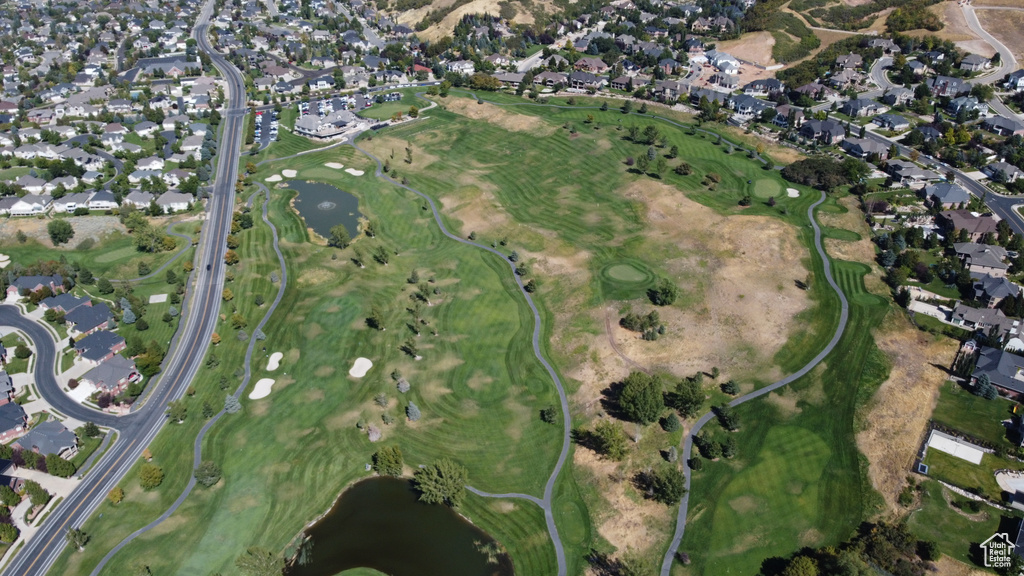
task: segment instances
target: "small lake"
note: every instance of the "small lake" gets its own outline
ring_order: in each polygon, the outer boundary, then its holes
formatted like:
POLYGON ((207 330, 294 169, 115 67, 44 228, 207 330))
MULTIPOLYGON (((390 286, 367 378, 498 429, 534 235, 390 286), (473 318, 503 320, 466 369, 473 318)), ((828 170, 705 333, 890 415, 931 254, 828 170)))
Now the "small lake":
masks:
POLYGON ((358 235, 358 220, 361 215, 358 209, 358 201, 356 197, 333 186, 324 183, 290 180, 285 183, 287 187, 296 190, 298 194, 293 203, 308 228, 325 238, 330 238, 330 228, 338 224, 343 224, 353 239, 358 235))
POLYGON ((421 503, 409 480, 389 477, 375 477, 357 483, 344 492, 325 516, 305 532, 309 540, 304 546, 305 565, 297 563, 286 571, 286 576, 333 576, 351 568, 368 567, 392 576, 510 576, 514 573, 508 554, 498 556, 495 563, 490 563, 478 546, 493 542, 491 537, 445 506, 421 503))

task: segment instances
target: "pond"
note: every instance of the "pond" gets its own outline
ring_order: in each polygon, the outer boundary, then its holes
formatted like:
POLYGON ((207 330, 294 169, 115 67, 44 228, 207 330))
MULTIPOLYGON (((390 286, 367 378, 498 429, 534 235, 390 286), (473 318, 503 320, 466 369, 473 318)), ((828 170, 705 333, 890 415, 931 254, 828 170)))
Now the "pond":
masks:
POLYGON ((353 239, 358 235, 358 220, 361 215, 358 209, 358 201, 356 197, 333 186, 322 183, 291 180, 284 183, 290 188, 296 190, 298 194, 294 201, 294 206, 309 228, 324 238, 330 238, 330 228, 338 224, 343 224, 353 239))
POLYGON ((372 568, 392 576, 511 576, 513 572, 511 561, 507 554, 501 554, 489 561, 482 547, 494 542, 491 537, 446 506, 420 503, 410 481, 398 478, 376 477, 355 484, 344 492, 325 516, 305 532, 307 539, 299 554, 302 562, 296 562, 286 572, 287 576, 333 576, 345 570, 360 567, 372 568))

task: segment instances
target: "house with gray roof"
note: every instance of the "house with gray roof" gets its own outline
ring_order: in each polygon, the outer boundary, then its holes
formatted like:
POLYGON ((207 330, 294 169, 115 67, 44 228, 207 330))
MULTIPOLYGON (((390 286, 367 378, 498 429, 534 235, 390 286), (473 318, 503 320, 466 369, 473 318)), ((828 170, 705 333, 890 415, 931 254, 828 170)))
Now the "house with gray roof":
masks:
POLYGON ((142 378, 133 361, 122 356, 116 355, 88 371, 79 379, 82 384, 89 384, 104 392, 116 395, 131 383, 138 381, 142 378))
POLYGON ((998 182, 1007 183, 1014 182, 1024 174, 1022 170, 1016 166, 1005 162, 999 161, 987 165, 981 168, 981 171, 993 181, 998 182))
POLYGON ((997 224, 999 220, 991 214, 981 214, 973 213, 967 210, 948 210, 942 212, 936 217, 936 221, 947 234, 955 234, 964 229, 972 242, 980 242, 987 234, 997 232, 997 224))
POLYGON ((38 306, 44 310, 53 309, 66 314, 81 306, 91 306, 92 302, 87 298, 78 297, 70 293, 62 293, 42 300, 38 306))
POLYGON ((1024 357, 997 348, 981 347, 975 370, 971 373, 971 383, 975 385, 982 376, 987 376, 991 383, 1005 393, 1010 394, 1017 394, 1024 393, 1024 357))
POLYGON ((10 402, 5 404, 0 405, 0 442, 6 442, 6 441, 20 436, 26 432, 28 428, 28 417, 23 408, 18 404, 14 402, 10 402))
POLYGON ((71 459, 78 451, 78 437, 57 420, 48 420, 39 424, 13 443, 12 447, 32 451, 43 456, 54 454, 67 460, 71 459))
POLYGON ((839 144, 846 152, 852 156, 863 159, 868 158, 873 155, 877 155, 881 159, 885 159, 888 155, 888 146, 870 139, 852 138, 847 138, 839 144))
POLYGON ((1006 250, 1000 246, 996 246, 972 242, 954 243, 954 251, 964 265, 970 272, 972 277, 979 278, 984 275, 1000 278, 1005 277, 1009 266, 1004 261, 1006 257, 1006 250))
POLYGON ((0 405, 15 401, 15 388, 11 376, 5 371, 0 371, 0 405))
POLYGON ((990 308, 995 308, 1006 298, 1011 297, 1016 298, 1020 292, 1020 287, 1004 277, 992 276, 985 274, 977 278, 974 284, 975 295, 975 299, 984 303, 990 308))
POLYGON ((100 330, 76 341, 73 347, 81 358, 92 364, 99 364, 111 358, 126 347, 125 339, 112 331, 100 330))
POLYGON ((973 308, 957 302, 950 316, 950 323, 968 330, 986 335, 997 334, 1001 337, 1017 335, 1018 331, 1019 321, 1007 317, 1001 310, 994 308, 973 308))
POLYGON ((943 182, 928 186, 925 189, 926 198, 934 205, 938 205, 944 208, 948 208, 956 206, 962 203, 965 204, 970 201, 970 194, 962 187, 952 182, 943 182))
POLYGON ((104 303, 100 303, 92 306, 81 306, 66 314, 65 318, 68 328, 69 334, 76 337, 81 334, 91 334, 106 327, 109 321, 113 320, 113 315, 109 307, 104 303))

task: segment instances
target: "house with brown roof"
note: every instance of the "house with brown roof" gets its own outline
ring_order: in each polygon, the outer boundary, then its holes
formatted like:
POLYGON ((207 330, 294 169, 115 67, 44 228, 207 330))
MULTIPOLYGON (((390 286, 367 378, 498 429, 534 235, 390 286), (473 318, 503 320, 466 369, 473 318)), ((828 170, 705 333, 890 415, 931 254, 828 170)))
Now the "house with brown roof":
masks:
POLYGON ((987 233, 996 233, 998 220, 991 214, 976 214, 966 210, 950 210, 941 212, 935 220, 945 232, 955 234, 962 230, 966 230, 970 240, 974 242, 980 242, 987 233))

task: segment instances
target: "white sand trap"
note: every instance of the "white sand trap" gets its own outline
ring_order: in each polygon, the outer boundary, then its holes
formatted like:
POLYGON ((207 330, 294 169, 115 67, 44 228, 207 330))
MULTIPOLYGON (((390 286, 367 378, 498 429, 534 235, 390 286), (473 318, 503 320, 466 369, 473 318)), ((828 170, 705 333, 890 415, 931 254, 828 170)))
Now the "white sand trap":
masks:
POLYGON ((278 182, 282 181, 282 179, 281 175, 275 174, 265 179, 265 181, 270 182, 278 182))
POLYGON ((788 197, 793 197, 791 198, 799 197, 800 193, 799 190, 792 188, 787 188, 787 193, 788 197))
POLYGON ((283 357, 283 354, 280 352, 274 352, 269 358, 267 368, 268 371, 272 371, 277 369, 280 365, 280 361, 283 357))
POLYGON ((261 399, 267 397, 270 393, 275 380, 268 378, 264 378, 257 381, 253 389, 249 395, 249 399, 261 399))
POLYGON ((349 375, 355 377, 362 378, 373 365, 369 359, 362 357, 360 357, 355 360, 353 367, 349 370, 349 375))
POLYGON ((149 297, 149 303, 153 304, 156 303, 161 303, 166 302, 168 298, 168 294, 154 294, 149 297))
POLYGON ((339 170, 344 168, 344 165, 339 163, 333 162, 327 162, 329 163, 325 163, 325 166, 329 168, 335 169, 339 169, 339 170))
POLYGON ((297 171, 292 169, 286 169, 282 170, 282 175, 287 178, 293 178, 297 176, 297 171))
POLYGON ((346 172, 354 176, 362 176, 364 173, 364 171, 349 168, 344 170, 346 171, 346 172))

